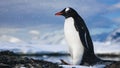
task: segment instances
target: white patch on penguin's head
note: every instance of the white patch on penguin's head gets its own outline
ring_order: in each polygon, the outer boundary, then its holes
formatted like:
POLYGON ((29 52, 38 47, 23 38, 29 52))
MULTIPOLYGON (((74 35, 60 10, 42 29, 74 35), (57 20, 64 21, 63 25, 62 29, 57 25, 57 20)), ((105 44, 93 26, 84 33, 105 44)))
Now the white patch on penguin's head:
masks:
POLYGON ((65 9, 65 12, 69 11, 71 9, 69 7, 65 9))

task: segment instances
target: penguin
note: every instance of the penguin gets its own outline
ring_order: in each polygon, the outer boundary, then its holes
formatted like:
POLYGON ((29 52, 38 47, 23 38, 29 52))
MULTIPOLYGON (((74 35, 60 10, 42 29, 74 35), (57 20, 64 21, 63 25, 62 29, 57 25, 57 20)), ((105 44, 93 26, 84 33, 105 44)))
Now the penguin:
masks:
POLYGON ((68 7, 66 8, 61 11, 56 13, 55 15, 60 16, 60 15, 65 17, 64 28, 64 33, 66 41, 67 41, 70 54, 70 55, 72 59, 72 65, 92 65, 96 63, 102 59, 99 59, 94 53, 93 43, 88 29, 84 21, 80 15, 72 8, 70 7, 68 7))

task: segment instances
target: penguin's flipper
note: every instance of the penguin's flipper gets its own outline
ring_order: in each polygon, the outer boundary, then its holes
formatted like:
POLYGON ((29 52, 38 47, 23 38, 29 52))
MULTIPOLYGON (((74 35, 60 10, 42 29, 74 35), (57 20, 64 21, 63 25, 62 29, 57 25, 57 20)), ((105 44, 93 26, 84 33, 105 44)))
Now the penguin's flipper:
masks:
POLYGON ((83 45, 86 49, 89 49, 88 43, 85 31, 79 31, 79 33, 80 39, 83 45))
MULTIPOLYGON (((87 40, 87 36, 85 30, 85 29, 82 25, 81 23, 75 23, 75 25, 74 23, 75 27, 79 34, 80 39, 83 45, 86 49, 90 49, 89 48, 87 41, 88 42, 87 40), (80 24, 80 25, 79 26, 79 24, 80 24)), ((77 20, 76 22, 78 22, 77 20)))

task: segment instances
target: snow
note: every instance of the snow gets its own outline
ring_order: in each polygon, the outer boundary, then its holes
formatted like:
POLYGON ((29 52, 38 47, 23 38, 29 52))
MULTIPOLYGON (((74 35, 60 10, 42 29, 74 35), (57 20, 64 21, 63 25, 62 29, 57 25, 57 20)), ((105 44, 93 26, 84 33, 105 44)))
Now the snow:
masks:
POLYGON ((120 28, 115 29, 107 38, 106 41, 109 41, 114 44, 119 43, 120 44, 119 40, 120 42, 120 28))
POLYGON ((98 65, 90 66, 86 66, 74 65, 59 65, 65 68, 104 68, 106 66, 104 65, 98 65))
POLYGON ((120 54, 120 45, 116 43, 117 44, 112 44, 109 42, 94 42, 94 47, 95 53, 100 54, 120 54))
POLYGON ((6 42, 7 40, 7 42, 16 43, 20 43, 24 42, 20 39, 19 38, 7 35, 2 35, 1 34, 0 39, 2 42, 6 42))
MULTIPOLYGON (((12 30, 9 30, 13 32, 6 33, 8 32, 4 32, 0 34, 0 50, 11 50, 17 52, 30 53, 45 52, 60 52, 67 53, 68 51, 67 44, 65 40, 63 31, 64 30, 60 29, 56 31, 53 31, 51 30, 47 32, 45 32, 45 33, 38 30, 33 29, 31 30, 21 30, 17 31, 16 29, 14 32, 12 28, 12 30)), ((116 54, 120 54, 120 44, 118 40, 120 37, 120 36, 115 36, 118 38, 113 38, 116 34, 116 33, 120 32, 120 29, 116 29, 118 30, 113 31, 108 37, 106 41, 102 42, 98 41, 93 41, 94 45, 94 50, 96 54, 109 53, 109 54, 113 53, 116 54), (116 41, 115 43, 111 42, 112 40, 116 41), (114 39, 111 39, 112 38, 114 39)), ((117 35, 119 35, 118 33, 117 35)))
POLYGON ((29 33, 35 35, 39 35, 40 33, 40 32, 36 30, 33 30, 29 31, 29 33))
MULTIPOLYGON (((30 53, 45 52, 57 52, 55 53, 59 52, 60 54, 60 52, 67 53, 68 52, 68 48, 66 43, 62 44, 53 44, 55 45, 51 44, 40 44, 26 43, 21 43, 17 44, 17 43, 4 42, 0 42, 0 50, 12 50, 16 52, 30 53)), ((94 42, 94 49, 96 54, 101 54, 105 53, 106 54, 107 53, 112 54, 112 53, 116 54, 120 54, 120 46, 116 44, 117 45, 113 44, 115 45, 110 45, 109 43, 105 42, 94 42)))
POLYGON ((72 65, 59 65, 65 68, 92 68, 87 66, 82 66, 72 65))
MULTIPOLYGON (((53 28, 55 29, 50 29, 50 30, 46 32, 42 32, 43 30, 42 28, 41 30, 35 29, 30 29, 16 30, 10 29, 12 30, 8 30, 8 33, 1 30, 2 33, 0 35, 0 50, 11 50, 17 52, 30 53, 45 52, 60 52, 67 53, 68 51, 67 44, 65 40, 64 35, 63 29, 57 29, 53 28)), ((120 29, 116 29, 118 30, 113 31, 108 37, 106 41, 102 42, 98 41, 93 41, 94 43, 94 49, 96 54, 107 53, 109 53, 120 54, 120 46, 119 46, 120 44, 118 40, 120 38, 119 34, 116 35, 118 36, 115 36, 115 34, 120 32, 120 29), (112 40, 116 41, 115 43, 111 42, 112 40), (113 38, 114 36, 117 37, 118 38, 113 38), (112 38, 114 39, 111 39, 112 38)))
MULTIPOLYGON (((10 50, 15 52, 30 53, 68 53, 69 50, 68 49, 67 44, 64 38, 63 30, 61 29, 62 30, 52 31, 53 30, 44 33, 44 32, 37 30, 33 30, 33 29, 31 30, 24 30, 20 31, 14 30, 10 30, 9 33, 5 32, 2 32, 0 35, 0 50, 10 50)), ((120 54, 120 45, 119 41, 120 37, 119 34, 120 30, 118 29, 114 31, 108 36, 107 40, 103 42, 99 41, 93 41, 94 45, 94 50, 96 54, 120 54), (114 41, 116 42, 111 42, 114 41)), ((80 66, 68 65, 70 66, 66 65, 61 65, 64 66, 66 68, 70 68, 74 67, 79 68, 101 68, 105 65, 98 65, 87 67, 89 66, 80 66)), ((49 57, 45 55, 45 56, 41 57, 44 58, 49 61, 54 61, 59 62, 61 61, 58 59, 64 58, 62 59, 66 59, 66 61, 68 61, 67 57, 57 57, 57 59, 53 57, 49 57)))
POLYGON ((0 42, 0 50, 11 50, 17 52, 30 53, 44 52, 66 52, 67 50, 67 46, 61 45, 43 45, 37 44, 33 44, 21 43, 23 44, 9 43, 10 42, 6 43, 0 42))

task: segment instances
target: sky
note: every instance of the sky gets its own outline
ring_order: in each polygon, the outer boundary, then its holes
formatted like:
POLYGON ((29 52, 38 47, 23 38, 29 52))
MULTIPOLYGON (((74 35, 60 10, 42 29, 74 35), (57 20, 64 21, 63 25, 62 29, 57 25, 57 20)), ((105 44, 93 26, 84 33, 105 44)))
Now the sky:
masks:
POLYGON ((91 34, 93 35, 105 33, 108 33, 112 31, 117 28, 119 28, 120 22, 120 0, 0 0, 0 35, 4 33, 4 34, 12 32, 12 34, 16 31, 21 29, 24 30, 25 33, 27 31, 23 29, 26 29, 38 29, 38 28, 44 31, 44 29, 46 29, 46 33, 49 28, 58 28, 63 29, 64 21, 64 17, 58 17, 54 15, 56 12, 60 11, 66 7, 71 7, 75 9, 85 21, 89 29, 91 34))

